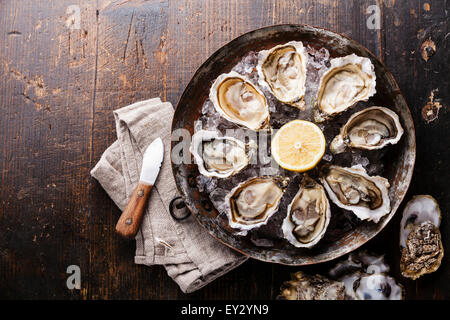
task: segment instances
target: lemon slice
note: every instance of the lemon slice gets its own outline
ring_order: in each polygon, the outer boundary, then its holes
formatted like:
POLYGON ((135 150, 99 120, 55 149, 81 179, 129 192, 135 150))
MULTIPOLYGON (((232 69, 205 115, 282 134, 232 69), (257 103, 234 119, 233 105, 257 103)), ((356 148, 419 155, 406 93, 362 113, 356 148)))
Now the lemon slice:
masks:
POLYGON ((324 155, 326 143, 323 133, 319 127, 312 122, 301 120, 294 120, 282 126, 276 133, 272 139, 271 146, 271 152, 275 161, 284 169, 299 172, 303 172, 311 169, 317 165, 324 155))

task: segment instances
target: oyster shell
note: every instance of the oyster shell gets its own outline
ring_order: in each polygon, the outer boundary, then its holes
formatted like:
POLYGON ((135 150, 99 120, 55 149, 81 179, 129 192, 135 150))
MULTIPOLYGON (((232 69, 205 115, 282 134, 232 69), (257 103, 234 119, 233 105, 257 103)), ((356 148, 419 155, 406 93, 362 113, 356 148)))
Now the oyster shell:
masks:
POLYGON ((344 285, 340 282, 331 280, 321 275, 307 275, 300 271, 291 275, 291 280, 284 283, 281 288, 281 292, 277 299, 284 300, 344 300, 345 296, 344 289, 345 291, 344 285))
POLYGON ((322 75, 320 82, 314 117, 317 122, 322 122, 348 109, 360 101, 366 101, 376 93, 376 76, 374 72, 374 66, 369 59, 352 54, 346 56, 332 59, 330 68, 322 75))
POLYGON ((189 150, 194 157, 196 163, 201 174, 207 177, 211 177, 226 178, 239 172, 245 168, 249 163, 250 159, 246 152, 246 144, 238 139, 231 137, 219 137, 218 133, 213 131, 200 130, 193 135, 191 145, 189 150))
POLYGON ((249 230, 260 226, 266 224, 271 216, 277 212, 285 188, 287 184, 288 178, 272 177, 255 177, 241 183, 231 190, 225 198, 225 202, 228 207, 227 213, 229 224, 232 228, 243 230, 249 230))
POLYGON ((400 300, 404 298, 404 288, 392 278, 387 275, 390 269, 384 260, 384 255, 377 255, 369 253, 365 250, 351 253, 346 260, 339 262, 328 272, 331 279, 342 282, 345 288, 345 293, 346 299, 359 300, 400 300))
POLYGON ((331 214, 330 210, 330 206, 323 187, 312 179, 305 175, 298 191, 289 205, 287 209, 287 215, 282 224, 282 230, 285 238, 292 244, 297 247, 311 247, 318 243, 325 233, 329 223, 331 214))
POLYGON ((363 275, 357 280, 353 281, 353 288, 355 295, 356 299, 361 300, 402 300, 404 297, 403 292, 404 290, 402 286, 396 283, 395 279, 384 274, 376 273, 377 274, 363 275))
POLYGON ((385 107, 374 106, 363 110, 352 115, 347 122, 341 129, 339 134, 333 140, 330 146, 331 152, 336 154, 344 152, 347 147, 370 150, 380 149, 389 144, 396 144, 400 139, 404 131, 400 123, 398 115, 393 111, 385 107))
POLYGON ((379 176, 369 176, 361 165, 359 165, 348 168, 332 165, 324 165, 321 170, 321 180, 330 198, 335 204, 344 209, 352 211, 359 219, 371 221, 378 223, 381 218, 390 212, 390 201, 388 191, 389 183, 387 179, 379 176))
POLYGON ((418 195, 408 202, 404 210, 401 222, 400 238, 401 254, 400 268, 403 276, 410 278, 414 280, 425 274, 431 273, 437 270, 441 263, 444 253, 439 227, 441 220, 441 213, 438 205, 436 201, 433 197, 426 195, 418 195))
POLYGON ((307 55, 301 41, 291 41, 290 42, 276 46, 268 50, 261 50, 259 54, 257 69, 259 77, 259 84, 268 88, 271 93, 280 101, 287 104, 300 108, 304 108, 303 98, 305 94, 306 71, 307 55))
POLYGON ((368 274, 379 273, 385 273, 389 272, 390 268, 384 261, 384 255, 377 255, 370 253, 366 250, 360 250, 357 252, 353 252, 349 254, 347 259, 339 262, 329 271, 329 276, 333 279, 338 279, 346 275, 354 273, 357 271, 362 271, 368 274))
POLYGON ((233 71, 232 72, 220 75, 213 84, 210 91, 209 97, 218 113, 226 119, 232 122, 249 128, 256 131, 269 127, 269 108, 265 97, 261 90, 254 85, 245 77, 233 71))

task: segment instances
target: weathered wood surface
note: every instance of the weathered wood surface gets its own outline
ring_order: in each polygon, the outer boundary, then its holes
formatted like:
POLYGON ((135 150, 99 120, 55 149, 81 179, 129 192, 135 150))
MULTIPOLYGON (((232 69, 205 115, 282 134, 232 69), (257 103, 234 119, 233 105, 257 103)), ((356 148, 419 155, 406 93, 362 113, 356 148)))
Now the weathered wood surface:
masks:
MULTIPOLYGON (((116 138, 112 110, 142 99, 158 96, 175 105, 195 71, 205 59, 224 44, 243 33, 264 26, 283 23, 311 24, 345 34, 362 43, 387 65, 398 82, 409 105, 416 125, 417 157, 415 172, 406 200, 415 194, 431 194, 439 201, 443 214, 442 234, 444 246, 448 247, 450 227, 446 219, 450 204, 448 159, 450 155, 448 104, 450 100, 448 40, 448 1, 405 1, 383 0, 345 1, 317 0, 295 1, 234 1, 230 0, 152 1, 96 1, 9 1, 0 2, 0 298, 87 299, 221 299, 275 298, 281 284, 296 268, 250 261, 195 293, 184 295, 161 267, 138 266, 133 263, 134 243, 121 240, 113 231, 120 212, 95 180, 88 174, 105 149, 116 138), (66 267, 80 265, 82 275, 81 290, 69 290, 66 286, 66 267), (436 119, 428 123, 422 118, 422 109, 431 99, 442 106, 436 119), (381 29, 367 29, 368 8, 376 4, 380 10, 381 29), (435 43, 437 52, 426 61, 421 56, 421 44, 429 38, 435 43), (80 8, 80 28, 72 24, 70 6, 80 8)), ((400 218, 398 213, 388 227, 364 247, 385 255, 395 274, 406 287, 408 298, 450 298, 449 254, 445 256, 441 268, 435 273, 413 282, 399 276, 398 230, 400 218)), ((310 271, 326 269, 330 264, 304 268, 310 271)))

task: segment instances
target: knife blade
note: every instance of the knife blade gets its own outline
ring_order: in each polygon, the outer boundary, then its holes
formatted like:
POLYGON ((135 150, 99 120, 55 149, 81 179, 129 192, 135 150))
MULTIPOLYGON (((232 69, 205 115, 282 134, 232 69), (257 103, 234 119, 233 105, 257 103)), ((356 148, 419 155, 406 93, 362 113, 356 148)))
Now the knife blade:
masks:
POLYGON ((121 215, 116 225, 116 232, 123 237, 129 239, 134 238, 140 226, 150 193, 159 173, 164 156, 164 146, 161 138, 157 138, 148 146, 144 153, 142 167, 139 182, 132 194, 128 203, 121 215))

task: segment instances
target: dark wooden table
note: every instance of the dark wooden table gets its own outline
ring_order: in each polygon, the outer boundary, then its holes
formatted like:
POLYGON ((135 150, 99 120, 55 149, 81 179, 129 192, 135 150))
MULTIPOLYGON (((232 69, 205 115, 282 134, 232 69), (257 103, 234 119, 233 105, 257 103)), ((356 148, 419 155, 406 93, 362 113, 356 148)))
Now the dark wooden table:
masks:
MULTIPOLYGON (((249 261, 197 292, 185 296, 160 266, 148 267, 133 264, 134 243, 120 240, 113 231, 120 212, 89 172, 104 151, 116 138, 112 110, 143 99, 157 96, 175 105, 194 72, 209 55, 233 38, 259 27, 283 23, 310 24, 345 34, 363 44, 388 66, 396 79, 409 105, 416 125, 417 143, 417 158, 414 176, 406 200, 415 194, 432 194, 439 202, 443 213, 442 234, 445 248, 449 248, 450 226, 447 219, 450 207, 449 180, 449 53, 448 1, 405 1, 383 0, 345 1, 317 0, 295 1, 233 1, 229 0, 153 1, 98 0, 18 1, 9 0, 0 2, 0 292, 0 298, 53 299, 221 299, 275 298, 282 282, 299 268, 249 261), (81 290, 69 290, 66 285, 68 265, 79 265, 81 270, 81 290), (442 106, 436 119, 427 123, 422 115, 422 108, 427 105, 436 111, 442 106), (380 29, 370 29, 372 16, 379 9, 380 29), (423 43, 429 39, 435 44, 435 50, 428 48, 423 59, 423 43)), ((439 270, 416 281, 409 281, 399 275, 398 228, 401 213, 380 234, 363 247, 385 254, 394 274, 405 286, 408 298, 450 299, 450 254, 446 254, 439 270)), ((312 272, 327 269, 328 264, 303 269, 312 272)))

